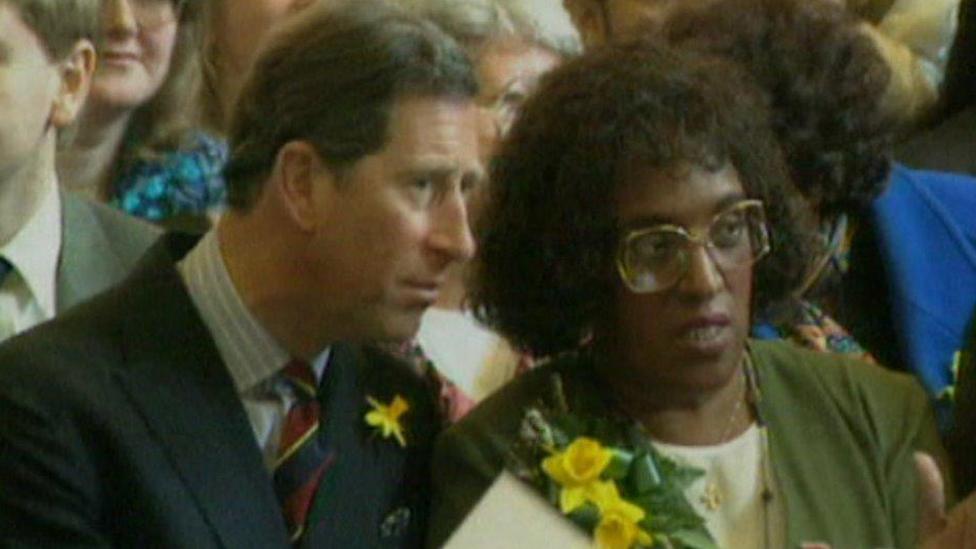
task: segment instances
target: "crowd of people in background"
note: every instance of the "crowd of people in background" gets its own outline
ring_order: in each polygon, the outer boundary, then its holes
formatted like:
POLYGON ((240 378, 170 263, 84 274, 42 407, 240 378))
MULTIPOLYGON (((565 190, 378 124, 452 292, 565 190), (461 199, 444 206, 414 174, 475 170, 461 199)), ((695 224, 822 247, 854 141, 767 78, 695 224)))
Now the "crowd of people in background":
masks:
POLYGON ((439 547, 447 543, 505 470, 536 486, 543 497, 605 547, 819 547, 976 548, 976 378, 976 4, 971 0, 0 0, 0 546, 439 547), (631 483, 641 455, 682 478, 664 505, 631 483), (576 451, 600 464, 587 481, 570 472, 576 451), (514 458, 539 441, 530 434, 549 433, 529 465, 514 458), (539 409, 568 413, 547 425, 539 409))

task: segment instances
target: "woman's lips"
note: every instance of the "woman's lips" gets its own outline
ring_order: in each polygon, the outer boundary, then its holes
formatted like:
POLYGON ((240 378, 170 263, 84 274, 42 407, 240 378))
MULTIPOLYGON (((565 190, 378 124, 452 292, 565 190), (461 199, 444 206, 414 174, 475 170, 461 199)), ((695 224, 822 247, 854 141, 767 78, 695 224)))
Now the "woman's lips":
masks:
POLYGON ((732 341, 733 330, 731 328, 731 320, 729 316, 724 314, 711 314, 699 316, 682 324, 677 332, 676 343, 681 347, 703 354, 714 354, 721 353, 732 341))
POLYGON ((114 65, 120 65, 138 62, 139 58, 137 54, 130 52, 109 51, 103 53, 100 60, 104 63, 114 65))

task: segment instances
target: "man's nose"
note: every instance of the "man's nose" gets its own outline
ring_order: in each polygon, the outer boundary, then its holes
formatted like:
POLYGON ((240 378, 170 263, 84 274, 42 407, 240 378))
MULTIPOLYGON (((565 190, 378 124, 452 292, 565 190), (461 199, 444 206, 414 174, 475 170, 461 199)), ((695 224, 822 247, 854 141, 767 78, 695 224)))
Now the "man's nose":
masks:
POLYGON ((452 261, 466 261, 472 258, 476 250, 476 243, 470 227, 468 209, 465 197, 460 190, 456 188, 439 208, 430 239, 431 247, 452 261))

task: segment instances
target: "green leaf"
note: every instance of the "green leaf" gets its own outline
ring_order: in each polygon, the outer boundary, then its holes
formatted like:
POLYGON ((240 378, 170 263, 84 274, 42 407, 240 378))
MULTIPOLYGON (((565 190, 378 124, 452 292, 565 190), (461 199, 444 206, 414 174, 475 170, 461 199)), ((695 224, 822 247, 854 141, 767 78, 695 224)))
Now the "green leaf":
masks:
POLYGON ((567 515, 572 521, 586 530, 591 533, 596 527, 600 520, 600 514, 598 508, 590 502, 588 502, 567 515))
POLYGON ((662 481, 661 474, 653 458, 650 454, 643 454, 634 458, 628 479, 628 486, 632 489, 635 494, 643 494, 648 492, 661 485, 662 481))
POLYGON ((611 460, 603 474, 604 478, 616 480, 622 480, 627 476, 632 464, 634 460, 633 454, 627 451, 617 448, 610 448, 612 456, 611 460))

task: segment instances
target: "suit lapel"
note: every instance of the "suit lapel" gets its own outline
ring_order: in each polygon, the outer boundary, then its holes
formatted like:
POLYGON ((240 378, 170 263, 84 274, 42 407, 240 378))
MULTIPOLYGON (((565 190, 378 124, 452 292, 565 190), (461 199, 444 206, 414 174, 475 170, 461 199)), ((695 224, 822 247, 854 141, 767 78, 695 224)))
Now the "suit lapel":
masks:
MULTIPOLYGON (((415 515, 426 511, 403 498, 404 486, 415 476, 426 471, 426 463, 413 463, 414 451, 422 452, 430 437, 425 434, 419 440, 408 438, 408 448, 401 448, 394 440, 381 438, 365 423, 364 416, 367 411, 367 394, 387 403, 397 391, 397 381, 388 382, 369 373, 367 359, 358 349, 345 345, 336 345, 327 371, 329 386, 324 396, 328 419, 325 429, 328 444, 336 453, 335 463, 320 485, 310 517, 305 547, 335 546, 371 546, 396 545, 404 541, 406 528, 416 526, 422 518, 415 515)), ((424 409, 412 410, 416 421, 434 423, 432 418, 425 419, 424 409)), ((428 490, 423 480, 419 480, 419 491, 428 490)), ((373 373, 383 375, 379 367, 373 373)))
POLYGON ((109 252, 113 249, 91 206, 83 200, 68 193, 61 192, 62 212, 62 247, 57 269, 57 285, 56 308, 58 313, 107 288, 108 282, 123 279, 127 269, 119 257, 109 252))
POLYGON ((150 253, 151 260, 130 280, 132 310, 137 312, 124 329, 123 340, 129 343, 126 352, 129 367, 119 372, 118 379, 158 440, 224 546, 229 547, 284 547, 287 536, 280 509, 253 433, 230 377, 213 343, 163 246, 158 244, 150 253))

